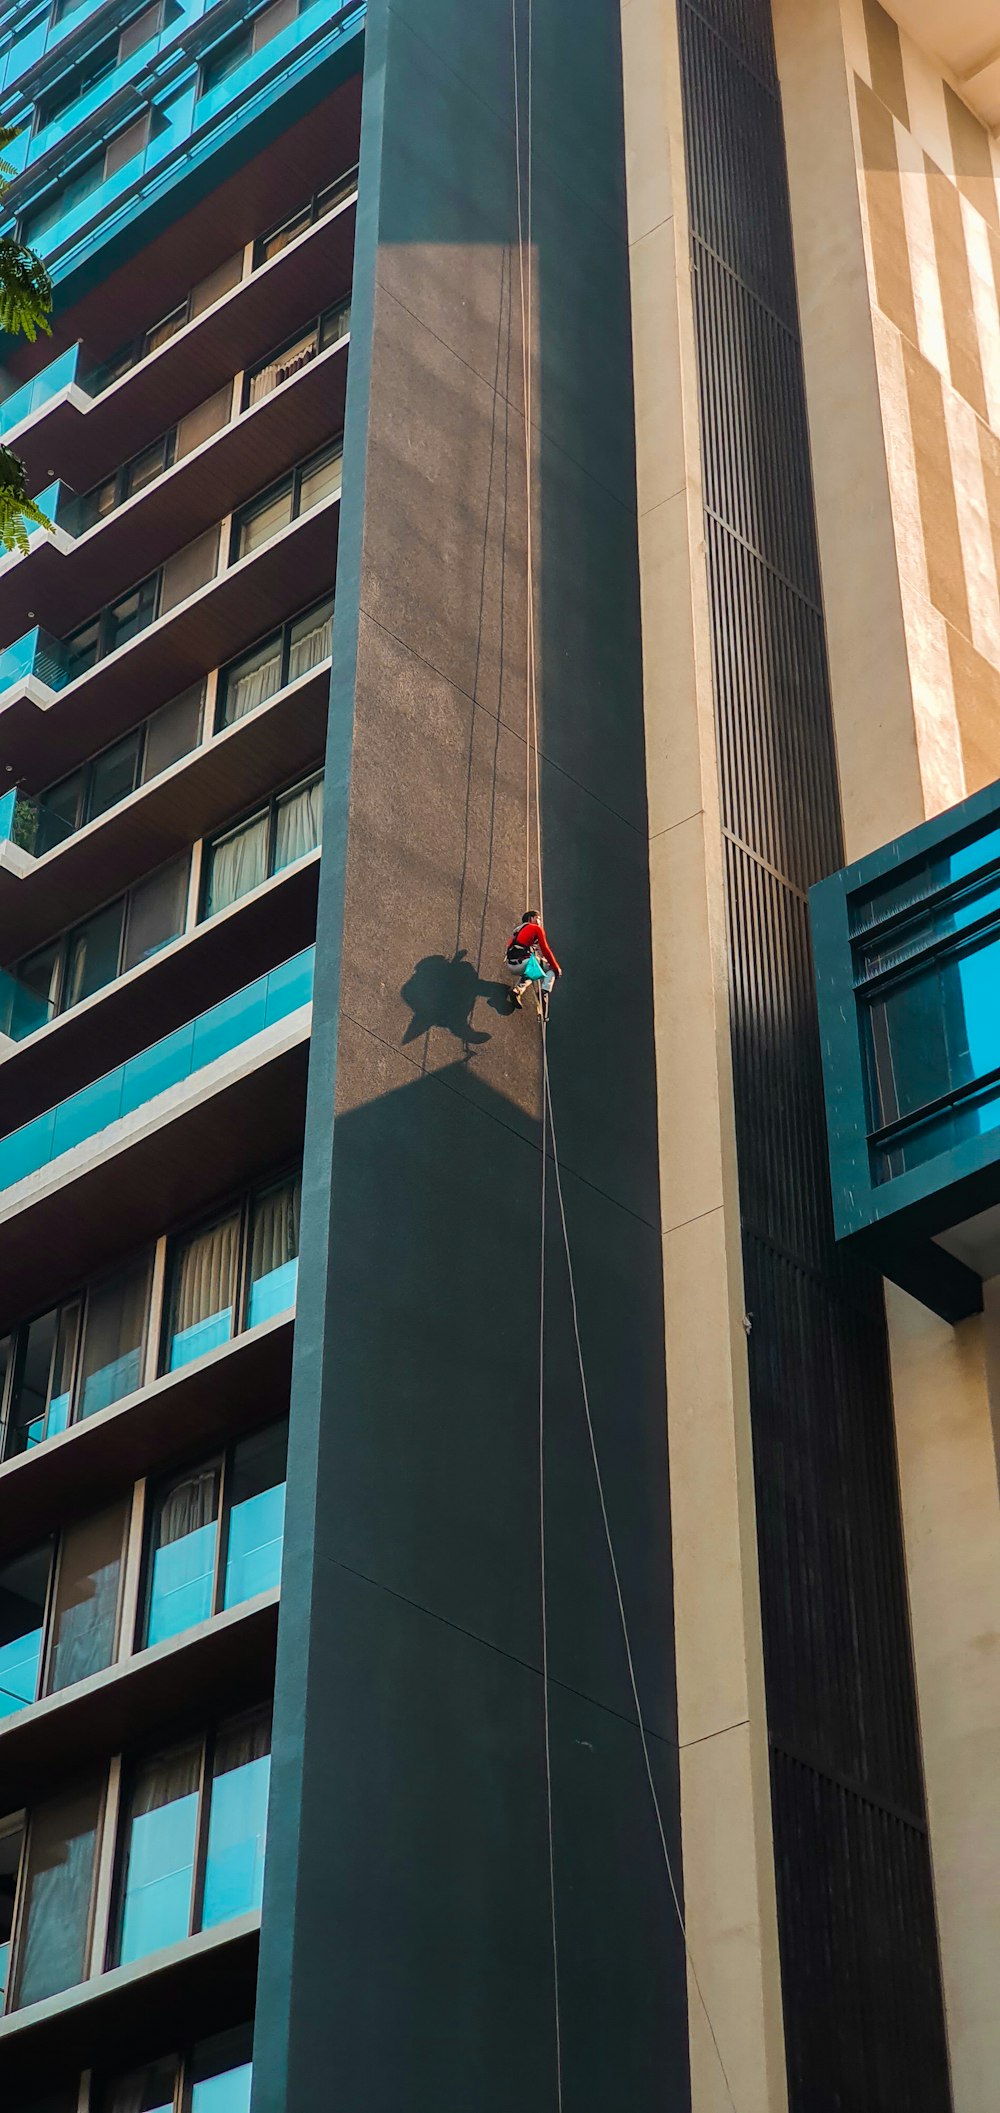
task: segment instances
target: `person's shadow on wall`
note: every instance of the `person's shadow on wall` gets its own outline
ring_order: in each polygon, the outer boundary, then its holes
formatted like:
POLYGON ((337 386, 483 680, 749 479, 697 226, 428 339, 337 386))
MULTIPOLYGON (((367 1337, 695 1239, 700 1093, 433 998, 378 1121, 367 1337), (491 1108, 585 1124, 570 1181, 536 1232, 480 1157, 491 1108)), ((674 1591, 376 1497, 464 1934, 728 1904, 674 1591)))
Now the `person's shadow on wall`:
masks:
POLYGON ((428 956, 419 961, 401 991, 401 996, 410 1008, 413 1016, 403 1037, 404 1046, 428 1033, 434 1027, 442 1028, 460 1041, 467 1057, 473 1048, 490 1041, 490 1034, 472 1027, 472 1013, 478 998, 485 998, 494 1012, 505 1015, 510 1012, 510 986, 504 982, 482 980, 462 948, 451 957, 440 954, 428 956))

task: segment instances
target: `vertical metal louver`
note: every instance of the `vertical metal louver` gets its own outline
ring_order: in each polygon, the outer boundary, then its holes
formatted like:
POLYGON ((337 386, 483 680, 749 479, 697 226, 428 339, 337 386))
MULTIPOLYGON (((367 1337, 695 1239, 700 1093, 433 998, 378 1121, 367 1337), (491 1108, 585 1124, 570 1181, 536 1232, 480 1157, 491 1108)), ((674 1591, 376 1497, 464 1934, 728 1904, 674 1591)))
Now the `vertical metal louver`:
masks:
POLYGON ((706 538, 727 883, 737 1131, 747 1308, 753 1316, 749 1352, 780 1942, 792 2113, 943 2113, 950 2103, 929 1856, 924 1814, 883 1314, 878 1282, 846 1264, 833 1245, 805 890, 843 862, 780 107, 768 0, 678 0, 700 384, 706 538))

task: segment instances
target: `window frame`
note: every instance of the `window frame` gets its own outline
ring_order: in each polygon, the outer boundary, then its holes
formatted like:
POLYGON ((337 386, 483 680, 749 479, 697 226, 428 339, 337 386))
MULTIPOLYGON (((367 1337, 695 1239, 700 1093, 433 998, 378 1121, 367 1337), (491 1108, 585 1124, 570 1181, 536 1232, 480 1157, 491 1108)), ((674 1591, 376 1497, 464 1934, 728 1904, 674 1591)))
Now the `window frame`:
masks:
MULTIPOLYGON (((72 1429, 79 1420, 80 1388, 83 1355, 92 1297, 127 1273, 128 1265, 120 1265, 115 1270, 97 1274, 52 1307, 45 1307, 18 1322, 11 1332, 13 1346, 0 1395, 0 1459, 5 1461, 22 1456, 9 1450, 14 1397, 20 1386, 27 1343, 31 1327, 51 1314, 56 1318, 48 1368, 46 1416, 50 1405, 53 1365, 58 1346, 60 1326, 65 1313, 78 1305, 80 1314, 71 1363, 70 1404, 65 1430, 72 1429)), ((145 1314, 140 1352, 140 1370, 144 1374, 148 1357, 153 1303, 155 1244, 143 1250, 148 1269, 145 1314)), ((38 1445, 59 1434, 43 1432, 38 1445)))
POLYGON ((267 353, 244 372, 240 409, 242 413, 251 408, 251 392, 254 381, 271 366, 281 360, 282 356, 312 334, 315 342, 312 358, 317 358, 325 351, 349 334, 349 324, 324 346, 323 339, 324 327, 345 310, 350 314, 352 289, 351 285, 340 299, 329 304, 295 331, 288 334, 267 353))
MULTIPOLYGON (((214 1756, 221 1740, 231 1732, 258 1719, 268 1721, 270 1739, 269 1756, 273 1761, 273 1700, 265 1700, 246 1709, 217 1719, 197 1733, 200 1742, 198 1800, 186 1936, 171 1940, 170 1948, 190 1941, 201 1933, 211 1812, 214 1756)), ((101 1972, 113 1971, 119 1966, 127 1895, 128 1859, 134 1789, 144 1766, 185 1750, 194 1743, 192 1738, 171 1744, 147 1746, 130 1758, 124 1770, 119 1804, 111 1903, 101 1972)), ((128 1964, 137 1965, 154 1953, 143 1953, 128 1964)), ((213 1926, 225 1929, 225 1922, 213 1926)))
POLYGON ((178 429, 176 424, 154 438, 106 476, 78 495, 73 505, 81 524, 78 533, 82 535, 92 532, 136 494, 131 487, 131 479, 137 463, 162 443, 164 451, 164 460, 161 466, 138 490, 146 491, 162 476, 175 466, 177 434, 178 429), (83 523, 83 510, 86 504, 96 493, 110 486, 114 488, 113 503, 102 513, 96 514, 92 520, 83 523))
POLYGON ((156 1366, 157 1378, 167 1375, 172 1369, 169 1361, 173 1337, 171 1317, 177 1256, 184 1244, 215 1227, 239 1211, 238 1252, 234 1298, 234 1313, 239 1316, 239 1326, 234 1328, 223 1348, 249 1332, 247 1317, 249 1309, 252 1214, 255 1202, 270 1192, 299 1181, 301 1199, 302 1159, 297 1158, 250 1185, 231 1193, 212 1210, 176 1228, 168 1239, 165 1263, 161 1327, 156 1366))
MULTIPOLYGON (((142 1564, 132 1646, 133 1655, 157 1647, 148 1640, 149 1619, 152 1607, 153 1535, 158 1504, 163 1494, 190 1475, 215 1471, 220 1476, 210 1613, 202 1619, 213 1622, 230 1609, 224 1606, 224 1588, 229 1546, 232 1505, 231 1487, 235 1469, 235 1457, 240 1447, 250 1439, 284 1428, 286 1435, 285 1485, 287 1489, 287 1436, 289 1419, 287 1415, 241 1431, 223 1448, 191 1460, 187 1466, 162 1475, 147 1487, 142 1532, 142 1564)), ((175 1637, 188 1636, 193 1628, 202 1625, 193 1623, 188 1629, 175 1632, 175 1637)), ((237 1606, 248 1605, 248 1600, 233 1602, 237 1606)))
MULTIPOLYGON (((143 874, 125 890, 95 908, 85 917, 28 955, 6 966, 6 973, 18 981, 23 980, 18 972, 55 945, 58 949, 55 982, 57 995, 53 1002, 52 1020, 62 1017, 102 994, 143 964, 135 962, 130 969, 125 969, 134 899, 137 893, 170 867, 181 863, 185 855, 182 851, 147 874, 143 874), (120 904, 122 908, 115 973, 88 995, 73 1002, 67 1000, 71 958, 74 944, 87 927, 120 904)), ((169 945, 186 936, 189 929, 186 900, 185 918, 178 932, 164 944, 169 945)), ((187 855, 187 891, 190 892, 191 848, 187 855)))
MULTIPOLYGON (((66 841, 96 820, 102 820, 153 780, 146 775, 150 728, 159 715, 189 692, 181 691, 175 699, 169 699, 131 729, 93 754, 75 769, 30 797, 43 810, 52 796, 75 779, 79 781, 76 805, 76 818, 62 842, 66 841), (93 784, 97 767, 116 749, 137 738, 138 742, 136 779, 130 791, 95 815, 92 811, 93 784)), ((199 686, 202 692, 198 712, 198 732, 190 749, 182 751, 176 762, 191 754, 203 743, 207 677, 202 677, 199 682, 188 686, 189 691, 199 686)), ((46 856, 61 845, 53 844, 37 856, 46 856)), ((174 763, 163 767, 173 769, 174 763)))
MULTIPOLYGON (((108 1763, 98 1763, 99 1772, 84 1769, 79 1780, 83 1785, 98 1782, 99 1786, 86 1928, 82 1947, 84 1971, 79 1982, 71 1984, 71 1988, 83 1986, 93 1976, 95 1947, 99 1932, 97 1923, 102 1855, 109 1815, 115 1813, 110 1792, 111 1777, 108 1763)), ((66 1796, 70 1793, 65 1788, 23 1808, 24 1829, 11 1940, 7 1990, 19 1998, 23 1962, 21 1954, 25 1935, 25 1919, 27 1904, 27 1881, 30 1865, 32 1840, 38 1812, 52 1802, 54 1797, 66 1796)), ((0 2014, 7 2018, 22 2007, 18 1999, 13 2006, 8 2002, 0 2014)), ((16 1820, 17 1814, 3 1817, 16 1820)))
POLYGON ((229 561, 230 566, 255 553, 240 551, 240 541, 245 525, 290 490, 292 503, 289 521, 256 549, 262 549, 302 517, 301 492, 305 479, 338 455, 343 460, 344 435, 342 431, 316 449, 262 491, 254 495, 233 513, 229 561))
POLYGON ((70 680, 75 680, 99 664, 123 643, 127 644, 156 621, 158 616, 163 569, 162 565, 152 573, 145 575, 128 589, 104 606, 66 637, 64 644, 72 657, 77 639, 92 626, 97 626, 97 648, 93 660, 75 670, 70 680), (152 589, 151 612, 146 621, 124 642, 116 638, 117 610, 134 595, 141 596, 148 587, 152 589))
MULTIPOLYGON (((332 625, 336 597, 332 592, 298 611, 281 625, 269 629, 218 669, 213 735, 218 735, 239 724, 240 720, 225 720, 224 715, 230 679, 243 663, 274 639, 279 641, 280 666, 278 683, 271 696, 261 702, 268 705, 290 685, 290 664, 293 632, 297 625, 328 606, 332 625)), ((320 666, 332 655, 326 655, 315 665, 320 666)), ((263 708, 255 705, 251 711, 263 708)), ((249 711, 244 717, 252 716, 249 711)))
MULTIPOLYGON (((274 862, 277 840, 278 816, 280 805, 289 798, 323 782, 326 768, 322 764, 305 777, 273 791, 265 802, 259 802, 223 827, 203 839, 197 922, 199 926, 225 913, 221 911, 209 911, 207 904, 212 875, 212 861, 214 850, 252 824, 266 819, 267 828, 266 874, 258 886, 264 886, 277 877, 274 862)), ((249 890, 225 909, 233 910, 254 891, 249 890)), ((292 870, 289 866, 281 868, 282 872, 292 870)))

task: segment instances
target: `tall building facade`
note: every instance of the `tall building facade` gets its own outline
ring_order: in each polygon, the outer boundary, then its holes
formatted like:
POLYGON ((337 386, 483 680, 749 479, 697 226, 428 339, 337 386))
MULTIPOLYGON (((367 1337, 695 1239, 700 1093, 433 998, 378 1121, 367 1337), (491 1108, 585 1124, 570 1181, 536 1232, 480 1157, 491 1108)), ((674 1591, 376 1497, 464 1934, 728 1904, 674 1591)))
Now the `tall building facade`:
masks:
POLYGON ((18 127, 3 225, 45 256, 55 283, 51 338, 5 341, 0 429, 52 526, 0 560, 0 2099, 9 2113, 560 2113, 992 2113, 997 2070, 1000 1499, 997 1492, 993 1096, 1000 1060, 992 961, 1000 746, 1000 51, 985 3, 770 0, 268 0, 15 0, 0 26, 1 120, 18 127), (563 969, 547 1030, 511 1006, 503 950, 525 904, 539 902, 563 969))

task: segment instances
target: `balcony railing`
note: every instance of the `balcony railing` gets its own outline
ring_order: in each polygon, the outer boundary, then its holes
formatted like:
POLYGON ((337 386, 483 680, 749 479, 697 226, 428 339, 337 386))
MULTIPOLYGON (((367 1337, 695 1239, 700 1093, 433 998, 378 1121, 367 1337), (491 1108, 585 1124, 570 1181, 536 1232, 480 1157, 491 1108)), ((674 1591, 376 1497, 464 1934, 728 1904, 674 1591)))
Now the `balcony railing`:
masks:
MULTIPOLYGON (((80 341, 70 347, 0 402, 0 440, 45 409, 52 399, 72 385, 93 401, 160 351, 165 344, 218 303, 212 302, 200 308, 197 299, 200 289, 197 285, 169 319, 109 360, 98 363, 80 341)), ((296 231, 297 237, 357 196, 357 170, 352 168, 304 211, 302 229, 296 231)), ((265 243, 256 245, 238 281, 217 300, 231 299, 240 286, 272 260, 277 251, 265 243)), ((344 328, 349 328, 349 303, 344 328)))
POLYGON ((63 688, 72 678, 73 668, 63 643, 38 625, 0 652, 0 702, 6 692, 32 679, 53 691, 63 688))
POLYGON ((92 378, 96 371, 82 344, 78 342, 61 354, 35 376, 0 402, 0 438, 34 415, 56 395, 73 384, 93 394, 92 378))
POLYGON ((0 1141, 0 1189, 11 1187, 188 1078, 311 1001, 315 950, 311 947, 229 997, 0 1141))

